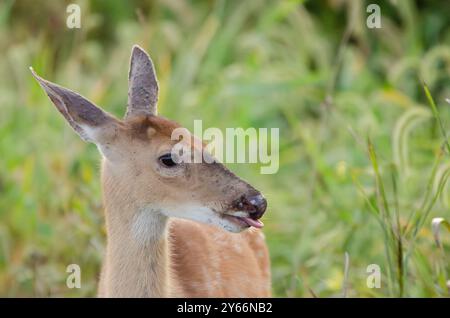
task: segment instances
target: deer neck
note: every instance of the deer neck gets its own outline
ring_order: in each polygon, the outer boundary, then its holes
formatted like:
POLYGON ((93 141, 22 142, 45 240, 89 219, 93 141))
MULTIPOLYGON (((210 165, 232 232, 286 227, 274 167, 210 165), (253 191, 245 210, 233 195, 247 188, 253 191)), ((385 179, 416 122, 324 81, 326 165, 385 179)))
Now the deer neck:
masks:
POLYGON ((166 223, 168 219, 150 206, 136 206, 133 202, 131 193, 116 191, 117 187, 113 186, 107 182, 103 184, 107 237, 106 258, 102 272, 100 285, 101 289, 100 293, 107 297, 164 297, 169 295, 169 273, 168 246, 166 223))

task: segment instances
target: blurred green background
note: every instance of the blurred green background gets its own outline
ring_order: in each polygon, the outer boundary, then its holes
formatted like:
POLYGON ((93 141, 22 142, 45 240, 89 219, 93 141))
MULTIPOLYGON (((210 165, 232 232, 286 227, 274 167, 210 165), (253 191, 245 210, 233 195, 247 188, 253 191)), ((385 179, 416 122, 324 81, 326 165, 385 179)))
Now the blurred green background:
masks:
POLYGON ((1 0, 0 8, 0 296, 94 296, 105 242, 99 176, 99 155, 93 145, 83 143, 66 123, 31 76, 28 68, 31 64, 43 77, 79 92, 121 118, 126 106, 128 64, 131 47, 137 42, 153 57, 160 83, 160 113, 192 129, 194 119, 203 119, 203 127, 280 127, 280 169, 276 175, 260 175, 258 165, 228 165, 232 169, 263 191, 269 202, 265 232, 271 252, 274 295, 288 297, 387 297, 394 296, 437 297, 448 296, 450 234, 441 229, 441 249, 436 246, 431 225, 434 216, 450 220, 450 197, 445 182, 450 163, 448 151, 441 147, 450 124, 450 113, 445 98, 450 98, 450 6, 448 1, 263 1, 149 1, 61 1, 1 0), (72 263, 80 264, 82 272, 82 289, 66 288, 66 266, 72 263), (70 2, 81 6, 81 29, 66 28, 66 7, 70 2), (369 29, 366 25, 368 3, 378 3, 381 9, 382 29, 369 29), (367 288, 368 264, 379 264, 381 271, 381 288, 367 288), (423 82, 427 84, 439 111, 434 113, 424 91, 423 82), (345 265, 345 251, 350 261, 345 265))

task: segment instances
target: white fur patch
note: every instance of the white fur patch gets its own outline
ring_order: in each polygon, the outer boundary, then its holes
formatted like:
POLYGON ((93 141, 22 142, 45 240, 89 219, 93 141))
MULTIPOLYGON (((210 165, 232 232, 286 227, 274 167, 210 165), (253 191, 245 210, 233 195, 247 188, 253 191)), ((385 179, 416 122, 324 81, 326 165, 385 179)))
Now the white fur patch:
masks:
POLYGON ((240 232, 243 230, 242 226, 228 220, 218 214, 211 209, 207 207, 203 206, 191 205, 186 205, 179 207, 169 207, 161 210, 161 212, 167 216, 180 218, 187 219, 195 221, 202 223, 214 225, 218 226, 228 231, 233 232, 240 232))
POLYGON ((88 140, 93 142, 96 143, 97 138, 97 134, 99 129, 97 128, 82 124, 77 123, 77 127, 78 125, 81 129, 85 139, 86 137, 88 140))
POLYGON ((139 243, 145 244, 153 240, 160 238, 163 233, 165 225, 166 217, 158 212, 158 211, 150 207, 146 207, 148 208, 143 208, 138 211, 133 218, 131 226, 132 235, 135 240, 139 243))

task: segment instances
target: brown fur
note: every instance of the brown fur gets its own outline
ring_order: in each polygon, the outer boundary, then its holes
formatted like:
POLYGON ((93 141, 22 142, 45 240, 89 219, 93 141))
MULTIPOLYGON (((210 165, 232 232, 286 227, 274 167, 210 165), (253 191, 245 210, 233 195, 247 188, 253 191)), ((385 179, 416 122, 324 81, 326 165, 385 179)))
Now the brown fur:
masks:
MULTIPOLYGON (((218 162, 184 163, 168 167, 159 160, 160 156, 170 153, 176 141, 171 139, 172 130, 181 126, 156 114, 158 84, 151 59, 140 47, 133 46, 129 78, 129 98, 125 120, 120 120, 105 112, 77 93, 45 80, 32 71, 33 75, 58 109, 72 127, 84 140, 95 143, 102 154, 102 184, 107 234, 106 254, 101 273, 98 296, 103 297, 270 297, 270 268, 269 257, 263 234, 260 230, 250 229, 242 232, 246 227, 234 217, 256 217, 250 215, 257 207, 259 218, 265 210, 266 202, 258 191, 218 162), (247 209, 248 205, 238 204, 249 198, 254 210, 247 209)), ((195 146, 195 151, 201 151, 201 146, 195 146)), ((193 140, 193 136, 188 134, 188 139, 193 140)))
POLYGON ((127 120, 127 123, 132 137, 143 140, 149 140, 148 129, 152 128, 160 134, 167 137, 170 137, 174 129, 181 127, 178 123, 167 119, 161 116, 147 115, 139 115, 127 120))
POLYGON ((172 262, 171 266, 174 276, 179 283, 179 295, 190 297, 270 297, 271 293, 269 256, 264 237, 260 230, 251 229, 239 234, 230 233, 213 226, 204 225, 186 220, 174 219, 170 222, 169 233, 169 242, 172 262), (205 242, 200 245, 196 242, 205 242))
POLYGON ((268 253, 263 234, 260 230, 252 229, 237 234, 226 231, 217 227, 186 220, 162 218, 157 227, 160 232, 156 239, 143 245, 132 239, 130 231, 134 216, 145 201, 161 201, 181 205, 194 199, 204 202, 213 202, 216 209, 227 209, 231 201, 242 193, 254 189, 220 164, 192 164, 190 173, 174 184, 171 179, 163 180, 152 172, 149 163, 140 158, 149 158, 162 144, 173 143, 170 139, 171 129, 179 127, 176 123, 154 116, 141 116, 124 122, 124 126, 120 128, 120 138, 116 142, 121 144, 121 149, 127 149, 123 159, 126 164, 117 166, 104 159, 102 166, 102 178, 108 235, 108 243, 106 259, 102 272, 99 297, 118 296, 157 297, 163 296, 192 297, 270 297, 270 266, 268 253), (146 135, 149 128, 156 130, 150 138, 146 135), (191 193, 188 189, 195 189, 196 193, 191 193))

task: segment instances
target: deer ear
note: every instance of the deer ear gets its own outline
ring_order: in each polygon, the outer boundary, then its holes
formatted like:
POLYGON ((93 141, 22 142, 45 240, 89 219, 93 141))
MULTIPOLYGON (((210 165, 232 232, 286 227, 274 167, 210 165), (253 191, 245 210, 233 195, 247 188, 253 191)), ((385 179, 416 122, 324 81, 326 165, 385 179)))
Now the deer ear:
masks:
POLYGON ((106 143, 115 135, 118 122, 113 116, 105 112, 96 106, 91 102, 82 96, 68 89, 48 81, 37 75, 30 66, 31 72, 40 85, 42 87, 58 110, 65 118, 72 127, 80 136, 83 140, 92 142, 98 145, 106 143))
POLYGON ((128 106, 125 118, 136 115, 142 114, 155 115, 157 114, 158 84, 152 61, 148 54, 143 49, 136 45, 132 48, 129 75, 128 106))

